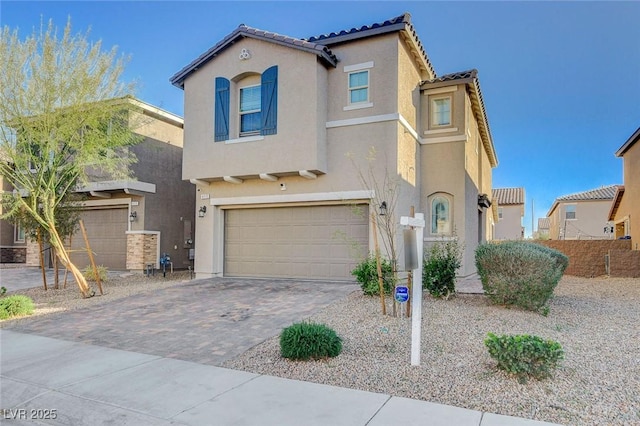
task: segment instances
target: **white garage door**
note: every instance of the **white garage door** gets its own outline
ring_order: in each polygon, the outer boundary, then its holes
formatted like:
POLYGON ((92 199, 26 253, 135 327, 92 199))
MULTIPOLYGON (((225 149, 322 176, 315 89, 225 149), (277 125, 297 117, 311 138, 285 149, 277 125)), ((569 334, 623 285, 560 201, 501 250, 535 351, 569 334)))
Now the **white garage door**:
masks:
MULTIPOLYGON (((127 207, 123 208, 93 209, 83 211, 80 216, 84 223, 90 246, 94 254, 94 259, 97 265, 103 265, 112 270, 126 270, 126 254, 127 246, 126 233, 128 226, 127 207)), ((84 250, 85 245, 81 230, 78 229, 72 240, 72 249, 77 251, 72 253, 72 260, 80 269, 90 265, 88 256, 84 250)))
POLYGON ((311 279, 348 280, 353 279, 350 272, 357 262, 358 254, 368 253, 368 235, 367 206, 332 205, 334 206, 321 206, 268 208, 258 208, 227 210, 225 214, 225 276, 304 278, 311 279))

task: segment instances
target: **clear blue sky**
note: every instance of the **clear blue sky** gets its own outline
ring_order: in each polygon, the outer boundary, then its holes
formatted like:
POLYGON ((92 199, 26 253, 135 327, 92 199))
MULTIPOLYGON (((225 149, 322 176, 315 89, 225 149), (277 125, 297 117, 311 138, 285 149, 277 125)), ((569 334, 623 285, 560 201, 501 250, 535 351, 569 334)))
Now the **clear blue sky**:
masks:
POLYGON ((408 12, 438 75, 474 68, 479 69, 479 76, 499 163, 493 174, 494 187, 524 187, 526 191, 526 235, 531 233, 531 206, 535 202, 535 218, 544 217, 556 197, 622 182, 622 161, 613 154, 640 125, 640 2, 245 2, 46 2, 1 0, 0 5, 0 22, 27 35, 44 20, 52 19, 61 28, 71 16, 74 32, 84 32, 90 27, 92 41, 101 39, 105 48, 118 46, 119 52, 132 56, 125 77, 139 81, 138 98, 179 115, 183 114, 183 92, 169 84, 170 77, 241 24, 301 38, 379 22, 408 12))

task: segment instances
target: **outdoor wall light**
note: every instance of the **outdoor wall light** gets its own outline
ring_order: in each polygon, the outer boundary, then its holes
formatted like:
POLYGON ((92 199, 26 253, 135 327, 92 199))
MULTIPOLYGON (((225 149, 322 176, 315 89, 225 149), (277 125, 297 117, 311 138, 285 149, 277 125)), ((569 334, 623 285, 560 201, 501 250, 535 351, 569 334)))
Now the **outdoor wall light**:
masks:
POLYGON ((137 213, 136 211, 132 211, 129 216, 129 221, 132 222, 136 221, 137 219, 137 213))
POLYGON ((381 216, 385 216, 387 213, 387 205, 386 201, 384 201, 380 204, 379 211, 379 215, 381 216))
POLYGON ((203 218, 205 216, 206 212, 207 211, 206 206, 201 206, 198 212, 198 217, 203 218))

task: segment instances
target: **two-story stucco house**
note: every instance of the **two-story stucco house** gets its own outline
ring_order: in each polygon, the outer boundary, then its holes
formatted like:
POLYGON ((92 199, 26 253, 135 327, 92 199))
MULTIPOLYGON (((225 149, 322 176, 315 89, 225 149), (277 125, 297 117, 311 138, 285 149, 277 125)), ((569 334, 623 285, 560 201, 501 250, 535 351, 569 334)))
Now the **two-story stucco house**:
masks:
MULTIPOLYGON (((141 142, 128 148, 135 154, 137 161, 131 165, 132 179, 115 181, 96 175, 91 177, 91 182, 75 190, 83 195, 80 217, 83 221, 96 264, 104 266, 111 270, 126 270, 143 271, 149 264, 159 268, 159 259, 162 253, 168 253, 175 269, 185 269, 191 265, 189 250, 194 247, 195 189, 194 185, 182 179, 183 119, 178 116, 136 99, 128 98, 122 100, 132 105, 128 118, 132 131, 141 137, 141 142)), ((76 266, 83 268, 90 264, 83 235, 79 230, 70 240, 71 258, 76 266)), ((22 261, 31 266, 39 265, 38 245, 21 236, 26 257, 22 261)))
POLYGON ((619 185, 610 185, 586 191, 562 196, 556 199, 547 214, 549 221, 549 238, 553 240, 598 239, 612 239, 611 224, 608 217, 611 203, 619 185))
POLYGON ((640 128, 638 128, 624 144, 616 151, 616 157, 623 157, 623 185, 618 187, 617 191, 614 197, 608 219, 614 223, 614 236, 617 238, 626 237, 630 237, 632 241, 632 248, 636 250, 640 250, 640 142, 640 128))
MULTIPOLYGON (((185 109, 183 178, 197 184, 196 256, 195 269, 198 277, 221 276, 260 276, 340 280, 351 279, 350 272, 359 259, 352 249, 359 248, 360 255, 374 248, 370 213, 379 214, 382 203, 399 216, 408 215, 411 205, 426 218, 425 241, 457 237, 466 245, 461 275, 474 273, 473 252, 478 243, 491 237, 490 199, 492 168, 498 165, 476 71, 437 76, 407 14, 384 22, 302 40, 241 25, 171 78, 172 84, 184 90, 185 109), (373 183, 384 184, 385 178, 398 184, 394 197, 373 183), (368 161, 372 146, 376 153, 374 161, 368 161)), ((402 231, 398 224, 398 244, 402 243, 402 231)))
POLYGON ((495 225, 493 238, 496 240, 519 240, 524 238, 524 228, 522 222, 524 216, 525 194, 524 188, 519 187, 517 188, 495 188, 492 192, 493 195, 492 202, 497 205, 498 220, 495 225))

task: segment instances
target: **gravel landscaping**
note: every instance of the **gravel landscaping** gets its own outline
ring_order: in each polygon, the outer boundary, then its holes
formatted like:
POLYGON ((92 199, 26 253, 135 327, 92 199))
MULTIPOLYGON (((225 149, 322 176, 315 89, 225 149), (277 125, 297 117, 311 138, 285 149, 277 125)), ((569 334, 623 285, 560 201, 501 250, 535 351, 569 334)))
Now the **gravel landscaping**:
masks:
POLYGON ((319 361, 295 362, 279 357, 279 339, 274 337, 226 363, 225 367, 294 379, 340 386, 447 404, 471 409, 571 425, 640 425, 640 279, 629 279, 564 277, 557 289, 547 317, 536 313, 490 305, 481 295, 461 295, 449 300, 435 300, 426 295, 423 307, 422 355, 420 366, 410 366, 411 320, 381 316, 379 299, 355 293, 310 318, 330 326, 343 338, 343 352, 338 357, 319 361), (524 384, 496 369, 483 343, 488 332, 499 334, 533 334, 558 341, 565 349, 565 359, 552 379, 540 381, 533 379, 524 384))
MULTIPOLYGON (((381 316, 379 298, 364 296, 358 291, 312 316, 310 320, 327 324, 343 338, 343 351, 338 357, 319 361, 294 362, 280 358, 278 337, 271 338, 224 364, 228 368, 425 400, 483 411, 571 425, 640 425, 640 279, 593 278, 589 279, 566 276, 556 290, 547 318, 536 313, 490 305, 484 296, 476 295, 459 295, 448 300, 436 300, 428 296, 424 297, 421 366, 410 366, 411 319, 381 316), (496 368, 483 343, 488 332, 499 334, 533 334, 558 341, 565 349, 565 358, 553 378, 541 381, 531 379, 524 385, 496 368)), ((71 280, 67 289, 44 292, 41 288, 18 291, 35 299, 37 315, 108 303, 130 295, 175 285, 189 279, 188 273, 176 273, 165 278, 130 275, 111 277, 105 286, 105 295, 82 300, 76 285, 71 280)), ((26 318, 12 321, 30 321, 26 318)))

